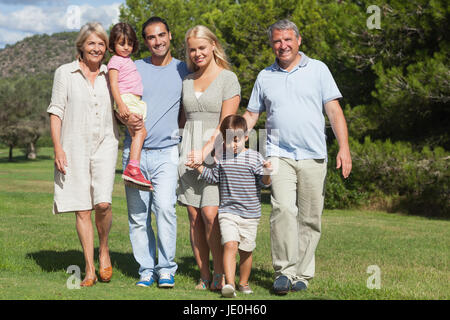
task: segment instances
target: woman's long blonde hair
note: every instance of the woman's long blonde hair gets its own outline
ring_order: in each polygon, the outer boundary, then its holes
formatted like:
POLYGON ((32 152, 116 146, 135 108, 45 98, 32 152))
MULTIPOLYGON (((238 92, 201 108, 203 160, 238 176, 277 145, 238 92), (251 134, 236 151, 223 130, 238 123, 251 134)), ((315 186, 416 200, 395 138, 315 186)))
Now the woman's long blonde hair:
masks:
POLYGON ((226 54, 216 35, 208 28, 202 25, 198 25, 193 27, 186 32, 185 39, 185 49, 186 61, 188 68, 192 71, 196 71, 198 68, 191 60, 189 56, 189 48, 187 42, 189 38, 199 38, 208 40, 213 46, 214 44, 213 54, 215 62, 221 67, 230 71, 230 67, 227 58, 226 54))

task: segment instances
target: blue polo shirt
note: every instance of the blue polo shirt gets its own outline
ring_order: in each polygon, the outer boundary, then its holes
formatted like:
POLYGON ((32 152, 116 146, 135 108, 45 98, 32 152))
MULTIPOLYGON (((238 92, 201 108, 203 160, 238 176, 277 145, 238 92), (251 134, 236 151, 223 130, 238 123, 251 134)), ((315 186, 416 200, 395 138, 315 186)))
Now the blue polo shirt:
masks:
MULTIPOLYGON (((186 64, 179 60, 173 58, 169 64, 164 66, 156 66, 151 63, 151 58, 150 57, 135 61, 136 66, 138 71, 141 76, 144 89, 142 99, 147 105, 147 117, 145 122, 145 126, 147 131, 147 135, 142 148, 155 149, 160 149, 179 144, 180 140, 178 121, 182 91, 182 82, 188 71, 186 64)), ((131 138, 127 130, 124 142, 125 147, 131 146, 131 138)))
POLYGON ((266 111, 267 116, 266 125, 267 134, 266 149, 266 156, 273 156, 290 158, 295 160, 310 159, 327 159, 324 110, 324 104, 332 100, 343 98, 328 68, 323 62, 308 57, 302 52, 298 52, 301 56, 300 63, 289 72, 281 68, 276 62, 259 73, 253 88, 247 109, 249 112, 260 113, 266 111))

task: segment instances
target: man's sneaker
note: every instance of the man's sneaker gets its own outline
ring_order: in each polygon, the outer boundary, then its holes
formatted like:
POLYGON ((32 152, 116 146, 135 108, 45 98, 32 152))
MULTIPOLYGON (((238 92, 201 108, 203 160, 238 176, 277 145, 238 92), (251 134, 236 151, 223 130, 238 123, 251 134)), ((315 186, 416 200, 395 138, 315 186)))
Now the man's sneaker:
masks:
POLYGON ((250 285, 247 284, 243 285, 239 285, 239 292, 246 294, 253 294, 253 292, 249 286, 250 285))
POLYGON ((222 296, 228 298, 232 298, 236 296, 235 289, 232 285, 228 284, 227 284, 222 287, 221 292, 222 296))
POLYGON ((141 278, 136 284, 136 286, 145 287, 150 287, 154 282, 154 281, 153 277, 143 277, 145 278, 141 278))
POLYGON ((132 166, 128 164, 125 170, 122 175, 122 178, 127 181, 129 181, 141 186, 150 187, 152 186, 150 181, 146 179, 145 178, 138 167, 132 166))
POLYGON ((173 288, 175 283, 173 275, 166 273, 159 275, 159 277, 158 286, 164 288, 173 288))
POLYGON ((274 280, 273 289, 275 294, 283 295, 288 293, 290 291, 291 287, 291 282, 287 276, 282 275, 278 277, 277 277, 275 281, 274 280))
POLYGON ((307 284, 302 281, 299 281, 295 282, 292 286, 291 291, 295 292, 302 291, 307 289, 307 284))

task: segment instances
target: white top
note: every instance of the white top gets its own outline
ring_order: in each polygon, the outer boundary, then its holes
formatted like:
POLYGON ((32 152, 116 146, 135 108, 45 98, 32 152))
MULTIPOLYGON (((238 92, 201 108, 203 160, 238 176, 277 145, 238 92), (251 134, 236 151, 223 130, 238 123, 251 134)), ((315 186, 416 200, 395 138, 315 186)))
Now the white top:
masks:
POLYGON ((84 76, 77 60, 60 66, 55 72, 51 101, 46 112, 56 115, 62 120, 61 135, 61 143, 67 159, 66 175, 62 175, 55 167, 55 188, 53 213, 80 211, 93 209, 94 205, 103 202, 111 202, 118 148, 118 130, 112 107, 112 98, 108 88, 107 69, 105 65, 101 66, 100 71, 95 80, 94 87, 84 76))

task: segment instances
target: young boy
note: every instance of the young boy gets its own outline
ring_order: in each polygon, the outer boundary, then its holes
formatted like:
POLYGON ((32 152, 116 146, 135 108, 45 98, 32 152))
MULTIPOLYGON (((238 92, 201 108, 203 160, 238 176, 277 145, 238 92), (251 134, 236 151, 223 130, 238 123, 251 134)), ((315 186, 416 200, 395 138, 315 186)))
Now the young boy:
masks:
POLYGON ((223 259, 226 283, 221 290, 223 297, 232 297, 236 296, 235 282, 236 254, 239 250, 240 262, 240 272, 239 291, 246 294, 254 293, 249 287, 248 280, 251 272, 252 262, 252 252, 256 245, 257 228, 261 214, 260 193, 262 185, 268 187, 271 183, 270 173, 272 169, 270 162, 266 162, 261 154, 256 151, 245 148, 245 143, 248 139, 247 124, 245 119, 238 115, 229 115, 222 122, 220 129, 224 140, 225 152, 221 160, 212 168, 201 166, 197 168, 202 178, 211 183, 219 183, 220 200, 219 211, 219 222, 224 250, 223 259))

